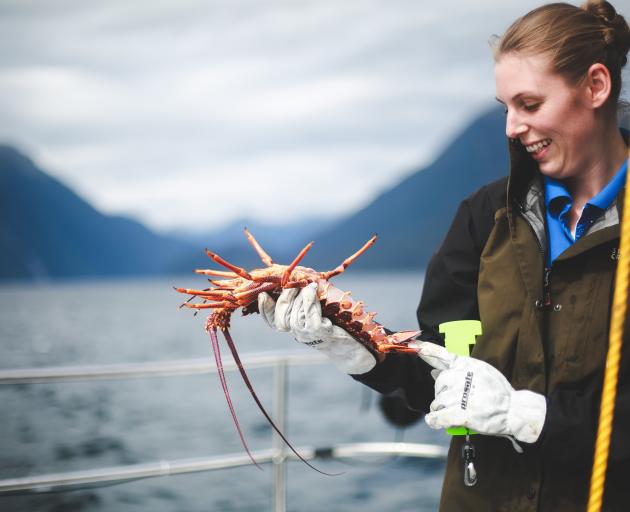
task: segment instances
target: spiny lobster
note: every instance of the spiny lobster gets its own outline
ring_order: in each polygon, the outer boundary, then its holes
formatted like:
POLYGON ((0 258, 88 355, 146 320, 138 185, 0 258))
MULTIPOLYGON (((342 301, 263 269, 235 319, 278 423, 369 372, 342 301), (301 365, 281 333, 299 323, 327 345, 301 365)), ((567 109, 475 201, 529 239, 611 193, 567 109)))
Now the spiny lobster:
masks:
POLYGON ((222 332, 243 380, 259 409, 273 428, 298 458, 317 471, 321 472, 305 460, 293 447, 275 424, 261 403, 242 364, 229 330, 231 316, 238 308, 245 315, 258 312, 258 294, 265 292, 277 297, 284 288, 303 288, 311 283, 317 283, 317 294, 322 307, 322 315, 330 319, 332 323, 344 329, 371 351, 381 361, 385 353, 393 351, 411 352, 416 353, 415 349, 408 348, 407 344, 418 335, 419 331, 388 332, 382 325, 374 321, 375 313, 365 313, 362 301, 354 301, 348 292, 337 289, 328 281, 333 277, 340 274, 370 247, 376 242, 376 234, 356 252, 334 269, 326 272, 321 272, 297 265, 312 247, 313 241, 304 247, 289 266, 276 264, 245 227, 245 235, 267 268, 248 271, 228 262, 206 248, 205 253, 214 261, 229 270, 198 269, 194 272, 202 275, 225 278, 221 280, 209 280, 213 287, 201 290, 182 288, 175 288, 177 292, 192 295, 182 306, 198 310, 213 309, 206 322, 205 328, 210 337, 218 373, 230 412, 241 441, 252 462, 258 466, 247 445, 235 412, 225 379, 217 335, 217 329, 222 332), (199 303, 190 302, 196 297, 203 300, 199 303))

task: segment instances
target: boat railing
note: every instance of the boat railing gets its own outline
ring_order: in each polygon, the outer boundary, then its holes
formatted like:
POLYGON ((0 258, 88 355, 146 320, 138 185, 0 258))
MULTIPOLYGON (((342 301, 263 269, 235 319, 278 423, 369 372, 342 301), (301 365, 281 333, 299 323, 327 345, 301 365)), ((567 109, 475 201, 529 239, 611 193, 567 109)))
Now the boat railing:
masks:
MULTIPOLYGON (((0 494, 31 493, 70 490, 88 486, 108 485, 140 479, 237 467, 253 464, 247 454, 228 454, 191 459, 162 460, 155 462, 59 473, 53 473, 0 480, 0 494)), ((158 362, 0 370, 0 384, 9 385, 92 380, 182 376, 217 372, 216 368, 208 359, 189 359, 158 362)), ((318 458, 339 459, 379 455, 385 455, 439 459, 445 458, 447 450, 444 446, 431 444, 392 442, 341 444, 323 447, 301 446, 295 448, 305 460, 312 460, 318 458)), ((247 353, 242 356, 242 362, 248 369, 261 368, 272 368, 274 373, 273 386, 274 399, 272 416, 281 431, 286 431, 287 415, 287 375, 289 365, 311 365, 326 362, 325 358, 317 354, 282 352, 247 353)), ((273 464, 273 504, 275 512, 286 511, 286 494, 287 488, 286 463, 298 458, 287 450, 281 438, 274 432, 271 449, 251 452, 258 463, 273 464)), ((225 371, 237 370, 235 362, 227 357, 223 364, 225 371)))

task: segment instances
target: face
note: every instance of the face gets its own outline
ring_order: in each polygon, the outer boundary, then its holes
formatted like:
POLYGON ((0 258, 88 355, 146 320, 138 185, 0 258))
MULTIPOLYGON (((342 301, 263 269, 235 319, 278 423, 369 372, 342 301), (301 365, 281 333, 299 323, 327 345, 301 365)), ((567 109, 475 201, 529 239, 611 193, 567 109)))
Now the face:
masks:
POLYGON ((510 53, 500 57, 495 66, 495 75, 497 99, 506 106, 506 133, 509 138, 518 139, 533 159, 537 161, 541 173, 556 179, 572 178, 590 167, 592 158, 591 151, 595 145, 593 136, 596 130, 594 110, 589 102, 584 84, 569 85, 564 78, 551 70, 548 58, 540 55, 529 56, 510 53))

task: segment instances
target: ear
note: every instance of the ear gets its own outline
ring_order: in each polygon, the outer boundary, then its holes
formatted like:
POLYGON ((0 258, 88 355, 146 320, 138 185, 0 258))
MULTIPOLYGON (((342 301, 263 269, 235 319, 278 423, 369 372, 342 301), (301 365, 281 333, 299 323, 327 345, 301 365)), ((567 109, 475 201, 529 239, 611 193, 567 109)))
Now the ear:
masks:
POLYGON ((598 108, 603 106, 610 96, 612 83, 609 70, 604 64, 598 63, 594 63, 588 70, 585 79, 585 84, 589 102, 592 108, 598 108))

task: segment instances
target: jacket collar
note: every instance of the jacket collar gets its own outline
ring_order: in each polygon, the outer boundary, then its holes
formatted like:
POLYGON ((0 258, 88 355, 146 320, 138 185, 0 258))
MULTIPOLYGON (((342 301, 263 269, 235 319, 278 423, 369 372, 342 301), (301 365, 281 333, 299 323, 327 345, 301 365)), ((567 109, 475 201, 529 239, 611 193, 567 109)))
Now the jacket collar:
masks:
POLYGON ((523 145, 516 139, 508 139, 510 166, 510 173, 508 181, 508 208, 513 201, 520 206, 524 204, 528 192, 532 186, 532 182, 537 182, 538 185, 542 184, 537 164, 526 151, 523 145))

